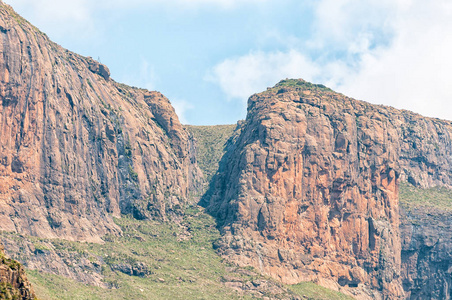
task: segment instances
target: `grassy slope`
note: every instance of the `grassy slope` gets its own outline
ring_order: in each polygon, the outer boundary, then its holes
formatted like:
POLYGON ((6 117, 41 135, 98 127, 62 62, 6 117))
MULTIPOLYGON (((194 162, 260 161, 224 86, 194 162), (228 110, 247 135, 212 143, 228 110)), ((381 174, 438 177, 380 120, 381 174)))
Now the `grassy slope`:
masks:
MULTIPOLYGON (((55 248, 65 248, 78 253, 89 253, 94 256, 101 257, 106 264, 102 269, 105 280, 115 287, 114 289, 105 289, 81 284, 69 279, 34 271, 29 272, 30 280, 34 285, 39 297, 43 299, 235 299, 239 298, 238 293, 231 289, 226 289, 222 282, 222 277, 228 275, 227 267, 211 248, 212 241, 218 237, 218 233, 210 216, 203 213, 197 208, 193 208, 187 214, 185 225, 190 229, 171 223, 161 223, 149 221, 139 221, 125 217, 116 221, 124 231, 123 237, 106 236, 104 245, 72 242, 57 240, 43 240, 52 243, 55 248), (122 263, 132 264, 138 262, 146 263, 152 273, 145 277, 130 276, 118 271, 112 271, 111 266, 122 263), (186 239, 188 231, 191 237, 186 239)), ((250 280, 245 276, 242 280, 250 280)), ((250 299, 253 297, 245 297, 242 299, 250 299)))
POLYGON ((407 182, 401 182, 400 187, 399 197, 401 206, 409 210, 416 208, 435 209, 440 210, 444 212, 452 212, 452 190, 444 187, 437 187, 425 189, 415 187, 407 182))
POLYGON ((310 282, 305 282, 291 286, 288 288, 297 294, 303 295, 305 299, 326 300, 349 300, 354 298, 343 294, 317 285, 317 284, 310 282))
POLYGON ((32 283, 39 299, 260 299, 265 296, 275 299, 289 299, 295 295, 301 295, 308 299, 351 299, 339 293, 323 288, 311 283, 304 283, 288 287, 284 287, 277 283, 273 283, 286 291, 279 294, 248 292, 241 293, 231 288, 225 286, 224 282, 232 279, 245 285, 260 280, 270 280, 249 269, 240 269, 225 262, 216 254, 212 247, 212 242, 219 237, 214 220, 198 207, 190 207, 181 226, 174 223, 161 223, 149 221, 139 221, 125 217, 116 221, 124 231, 123 237, 106 236, 104 245, 54 240, 34 239, 36 244, 46 244, 51 243, 52 247, 68 249, 72 252, 101 258, 105 262, 102 273, 106 281, 116 288, 106 289, 87 285, 62 277, 36 271, 28 271, 29 279, 32 283), (143 262, 149 267, 151 274, 145 277, 130 276, 117 271, 112 271, 111 266, 120 263, 134 263, 143 262))
POLYGON ((39 299, 260 299, 265 296, 275 299, 289 299, 295 295, 304 296, 304 299, 352 299, 344 295, 318 286, 312 283, 303 283, 285 288, 278 283, 274 284, 286 291, 280 294, 262 293, 241 293, 225 286, 224 281, 230 281, 230 277, 236 281, 245 284, 267 279, 250 269, 240 269, 225 262, 216 254, 212 247, 212 242, 219 237, 219 233, 215 228, 214 220, 197 207, 193 207, 188 210, 183 227, 172 223, 163 223, 136 220, 125 217, 116 221, 124 231, 123 237, 107 236, 103 245, 53 240, 41 240, 41 244, 51 242, 54 248, 65 248, 84 255, 88 253, 94 257, 101 257, 106 264, 102 267, 105 280, 116 288, 106 289, 82 284, 66 278, 36 271, 28 271, 29 279, 32 283, 39 299), (150 268, 151 274, 145 277, 130 276, 117 271, 112 271, 111 266, 120 263, 132 263, 143 262, 150 268), (186 237, 188 231, 191 237, 186 237))
POLYGON ((232 135, 237 125, 226 125, 204 126, 198 126, 184 125, 187 129, 195 138, 197 142, 197 156, 198 164, 206 177, 206 181, 209 183, 218 168, 218 164, 225 152, 225 144, 232 135))

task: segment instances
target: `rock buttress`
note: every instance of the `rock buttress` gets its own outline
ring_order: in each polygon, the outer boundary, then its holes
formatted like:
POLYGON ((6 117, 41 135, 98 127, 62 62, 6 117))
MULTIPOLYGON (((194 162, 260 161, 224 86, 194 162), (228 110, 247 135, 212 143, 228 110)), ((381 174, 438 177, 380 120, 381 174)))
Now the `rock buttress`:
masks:
POLYGON ((7 5, 0 2, 0 230, 15 232, 49 238, 57 237, 74 240, 99 242, 101 236, 107 233, 118 234, 120 229, 113 223, 112 216, 120 217, 121 213, 131 214, 138 219, 153 218, 165 219, 170 215, 177 214, 180 207, 187 202, 190 182, 195 178, 198 170, 189 159, 188 134, 182 127, 169 100, 159 93, 130 87, 112 81, 108 68, 92 59, 75 54, 50 41, 48 37, 19 16, 7 5))
POLYGON ((287 283, 311 280, 347 291, 360 297, 397 299, 404 297, 401 276, 401 247, 399 226, 398 183, 400 177, 428 186, 438 183, 450 183, 451 149, 446 147, 450 144, 451 123, 422 117, 412 113, 353 100, 319 85, 314 85, 301 80, 286 80, 265 92, 252 96, 248 102, 248 114, 240 135, 225 156, 220 172, 208 193, 209 209, 217 218, 224 235, 216 245, 222 255, 241 265, 251 265, 270 275, 287 283), (428 137, 427 141, 418 136, 428 137), (409 133, 418 130, 416 135, 409 133))

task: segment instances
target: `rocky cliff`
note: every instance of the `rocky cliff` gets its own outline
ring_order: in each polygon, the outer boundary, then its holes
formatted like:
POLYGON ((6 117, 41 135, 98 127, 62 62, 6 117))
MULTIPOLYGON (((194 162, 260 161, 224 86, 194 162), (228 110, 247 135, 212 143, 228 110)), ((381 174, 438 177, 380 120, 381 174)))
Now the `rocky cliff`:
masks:
POLYGON ((7 299, 5 300, 13 299, 32 300, 36 299, 36 297, 27 278, 23 267, 17 262, 13 260, 6 258, 3 249, 3 247, 0 243, 0 299, 7 299))
MULTIPOLYGON (((436 186, 442 186, 448 195, 452 186, 452 123, 382 106, 373 105, 346 97, 325 87, 300 80, 286 80, 249 99, 247 119, 237 125, 212 128, 190 127, 192 134, 182 127, 168 99, 160 93, 126 86, 111 79, 108 68, 91 58, 78 55, 62 48, 0 1, 0 181, 0 227, 8 250, 27 260, 29 266, 105 287, 101 260, 84 259, 73 264, 80 256, 66 249, 53 249, 48 239, 59 238, 75 241, 102 242, 101 236, 115 237, 122 233, 112 218, 127 214, 139 220, 179 218, 185 204, 194 202, 210 180, 209 189, 201 201, 216 218, 223 237, 214 244, 220 254, 241 266, 251 266, 285 283, 312 281, 343 291, 359 298, 388 299, 449 299, 451 292, 451 195, 444 206, 411 205, 416 197, 411 195, 399 206, 400 185, 428 192, 430 199, 436 186), (43 238, 47 244, 29 242, 27 235, 43 238), (205 175, 197 167, 198 158, 205 175), (217 170, 215 165, 225 151, 217 170), (223 143, 232 134, 225 148, 223 143)), ((0 268, 0 277, 4 275, 20 286, 26 286, 20 268, 0 268)), ((118 261, 110 271, 122 271, 127 264, 118 261)))
POLYGON ((107 67, 90 58, 75 54, 50 41, 47 36, 18 15, 8 6, 0 2, 0 230, 50 238, 58 237, 73 240, 100 242, 101 236, 107 233, 119 234, 119 229, 112 220, 112 216, 120 217, 121 213, 130 214, 139 219, 152 218, 164 219, 177 213, 181 206, 189 201, 189 192, 195 185, 200 171, 190 157, 189 136, 182 127, 169 100, 159 93, 126 86, 112 80, 107 67))
POLYGON ((402 271, 403 285, 409 299, 450 299, 452 290, 452 190, 444 187, 437 187, 425 189, 415 187, 403 182, 400 189, 401 224, 402 250, 401 254, 402 262, 402 271))
POLYGON ((422 187, 451 184, 452 150, 451 143, 452 123, 423 117, 413 113, 353 100, 320 85, 314 85, 301 80, 285 80, 265 92, 252 96, 248 102, 248 114, 240 135, 231 145, 220 166, 220 171, 206 196, 210 211, 216 216, 223 232, 223 238, 216 244, 221 254, 241 265, 251 265, 272 276, 288 283, 312 280, 331 287, 335 287, 362 298, 402 298, 406 296, 402 285, 399 204, 399 181, 405 180, 422 187))

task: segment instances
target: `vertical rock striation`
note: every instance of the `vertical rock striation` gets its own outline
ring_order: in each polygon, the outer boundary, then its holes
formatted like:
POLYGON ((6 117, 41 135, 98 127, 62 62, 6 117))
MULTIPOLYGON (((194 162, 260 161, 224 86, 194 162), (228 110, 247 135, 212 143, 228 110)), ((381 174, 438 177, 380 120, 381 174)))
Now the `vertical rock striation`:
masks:
POLYGON ((451 183, 451 123, 422 117, 409 112, 353 100, 319 85, 314 85, 301 80, 285 80, 265 92, 252 96, 248 102, 248 114, 240 135, 224 157, 220 171, 207 195, 210 210, 217 218, 224 236, 216 245, 221 253, 241 265, 251 265, 287 283, 314 280, 322 284, 345 290, 361 297, 398 299, 404 297, 401 274, 401 244, 399 227, 398 182, 401 178, 422 186, 451 183))
POLYGON ((114 82, 107 67, 89 58, 75 54, 50 41, 48 37, 19 16, 7 5, 0 2, 0 230, 51 238, 56 237, 75 240, 99 242, 101 235, 120 232, 111 217, 120 217, 121 213, 131 214, 140 219, 153 217, 164 218, 177 212, 180 206, 188 202, 190 185, 196 180, 199 170, 189 158, 189 139, 168 99, 159 93, 130 87, 114 82))

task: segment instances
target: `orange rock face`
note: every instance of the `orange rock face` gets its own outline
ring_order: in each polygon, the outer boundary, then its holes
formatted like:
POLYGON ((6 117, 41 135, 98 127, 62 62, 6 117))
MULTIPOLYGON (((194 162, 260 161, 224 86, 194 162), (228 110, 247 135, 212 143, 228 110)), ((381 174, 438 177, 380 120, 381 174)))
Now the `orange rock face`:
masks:
POLYGON ((59 237, 73 240, 100 241, 100 237, 106 233, 118 233, 119 230, 112 220, 112 216, 119 217, 121 213, 131 214, 140 219, 152 217, 165 218, 170 214, 177 213, 178 208, 187 201, 190 186, 199 171, 190 161, 188 134, 182 127, 169 101, 162 94, 129 87, 112 81, 107 67, 91 59, 69 52, 51 41, 41 32, 19 16, 8 5, 0 4, 0 130, 0 229, 45 237, 59 237))
POLYGON ((404 293, 401 282, 401 246, 399 228, 398 185, 399 177, 423 184, 450 183, 450 149, 438 148, 434 156, 428 154, 431 150, 424 139, 414 151, 411 145, 421 136, 425 135, 439 144, 450 143, 450 138, 443 140, 444 135, 451 135, 451 123, 423 118, 415 114, 353 100, 323 87, 298 80, 287 80, 264 92, 249 98, 247 118, 235 143, 231 145, 211 191, 207 194, 210 199, 209 209, 218 218, 224 237, 216 244, 221 254, 241 265, 250 265, 288 284, 311 280, 365 298, 404 298, 404 293), (428 161, 435 160, 436 164, 418 164, 419 156, 428 161), (425 167, 435 171, 435 175, 424 176, 425 167), (422 129, 416 136, 408 133, 417 127, 422 129), (429 132, 424 127, 435 129, 429 132))

